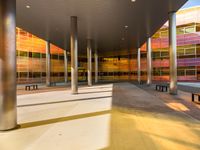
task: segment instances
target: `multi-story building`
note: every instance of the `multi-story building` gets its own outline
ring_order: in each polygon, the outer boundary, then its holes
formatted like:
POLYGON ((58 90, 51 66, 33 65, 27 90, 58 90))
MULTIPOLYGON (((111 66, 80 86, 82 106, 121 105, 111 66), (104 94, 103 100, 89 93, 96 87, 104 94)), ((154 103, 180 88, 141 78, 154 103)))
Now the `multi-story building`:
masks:
MULTIPOLYGON (((178 81, 196 81, 200 80, 200 7, 193 7, 191 8, 184 9, 177 12, 177 46, 178 68, 178 81)), ((131 52, 127 50, 118 54, 114 53, 102 58, 101 61, 100 71, 103 79, 112 79, 119 80, 117 79, 124 80, 130 79, 134 80, 137 79, 137 50, 131 50, 131 52)), ((166 80, 165 81, 169 80, 169 56, 168 33, 168 22, 162 28, 153 35, 152 40, 152 46, 153 80, 160 81, 166 80)), ((146 80, 146 45, 144 44, 141 49, 141 72, 142 80, 146 80)))
MULTIPOLYGON (((177 46, 178 68, 178 81, 196 81, 200 80, 200 7, 193 7, 178 11, 177 14, 177 46)), ((45 82, 45 78, 46 74, 45 68, 46 62, 45 41, 19 28, 16 29, 17 35, 17 79, 18 83, 39 82, 45 82)), ((111 53, 111 52, 103 54, 99 57, 99 80, 137 80, 137 50, 125 50, 120 52, 111 53)), ((153 35, 152 40, 153 80, 159 81, 160 80, 169 80, 169 72, 168 29, 168 22, 162 28, 153 35)), ((59 48, 52 44, 51 45, 51 77, 54 82, 64 82, 64 56, 63 49, 59 48)), ((87 74, 87 57, 83 55, 79 57, 79 81, 85 81, 87 74)), ((146 80, 146 48, 144 43, 141 49, 141 72, 142 80, 146 80)), ((68 77, 70 81, 70 56, 69 58, 68 73, 68 77)))
MULTIPOLYGON (((17 82, 20 83, 45 82, 46 72, 46 48, 45 41, 19 28, 16 28, 17 42, 17 53, 16 51, 17 59, 17 82)), ((51 74, 52 80, 57 82, 64 81, 64 54, 62 49, 55 46, 55 45, 51 44, 51 74)))
MULTIPOLYGON (((46 80, 46 41, 43 40, 19 28, 16 28, 17 42, 17 50, 16 54, 17 56, 17 80, 18 84, 29 83, 33 83, 35 82, 40 83, 44 83, 46 80)), ((64 50, 52 44, 50 45, 51 61, 51 81, 54 82, 64 82, 64 50)), ((79 81, 86 81, 87 60, 86 56, 80 56, 79 59, 79 81)), ((70 71, 71 73, 70 66, 70 57, 68 57, 68 80, 70 80, 70 71)))
MULTIPOLYGON (((183 9, 185 10, 180 10, 177 14, 177 45, 178 71, 177 69, 178 76, 178 80, 181 81, 195 81, 200 80, 200 7, 192 7, 194 8, 183 9)), ((168 41, 168 23, 166 23, 153 37, 152 41, 153 55, 153 79, 156 80, 168 80, 169 78, 169 57, 168 46, 169 48, 168 41)))

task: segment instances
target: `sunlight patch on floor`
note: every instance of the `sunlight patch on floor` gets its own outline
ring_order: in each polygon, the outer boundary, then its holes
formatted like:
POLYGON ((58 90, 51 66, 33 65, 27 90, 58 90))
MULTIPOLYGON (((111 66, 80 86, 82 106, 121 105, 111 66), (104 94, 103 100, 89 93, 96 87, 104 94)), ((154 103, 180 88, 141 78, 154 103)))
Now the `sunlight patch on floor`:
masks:
POLYGON ((184 105, 180 103, 175 102, 177 103, 173 102, 171 103, 166 103, 167 106, 174 110, 179 111, 189 111, 189 108, 188 108, 184 105))

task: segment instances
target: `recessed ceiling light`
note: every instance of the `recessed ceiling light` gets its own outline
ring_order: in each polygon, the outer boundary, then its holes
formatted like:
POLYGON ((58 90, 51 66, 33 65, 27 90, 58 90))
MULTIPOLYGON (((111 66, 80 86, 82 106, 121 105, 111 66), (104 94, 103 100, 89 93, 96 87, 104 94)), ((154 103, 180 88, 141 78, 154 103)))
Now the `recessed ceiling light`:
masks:
POLYGON ((128 28, 127 24, 126 26, 123 27, 128 28))
POLYGON ((135 2, 137 0, 131 0, 131 2, 135 2))
POLYGON ((26 8, 30 8, 30 5, 26 5, 26 8))

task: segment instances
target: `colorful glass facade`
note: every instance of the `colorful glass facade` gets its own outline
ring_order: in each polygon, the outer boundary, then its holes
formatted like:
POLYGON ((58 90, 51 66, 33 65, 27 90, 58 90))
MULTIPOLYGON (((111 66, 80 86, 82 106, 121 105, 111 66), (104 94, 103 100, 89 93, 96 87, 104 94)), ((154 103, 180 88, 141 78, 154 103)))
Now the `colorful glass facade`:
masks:
MULTIPOLYGON (((43 40, 19 28, 16 28, 17 54, 16 52, 17 62, 17 84, 34 83, 45 83, 46 81, 46 41, 43 40)), ((50 45, 51 61, 51 81, 54 82, 64 82, 64 50, 52 44, 50 45)), ((87 65, 87 58, 83 56, 79 56, 79 81, 86 81, 87 65)), ((71 77, 70 62, 70 57, 68 57, 68 79, 69 81, 71 77)))
MULTIPOLYGON (((46 74, 46 42, 43 40, 19 28, 16 28, 17 42, 17 54, 16 52, 17 58, 17 82, 21 84, 24 83, 31 83, 35 82, 40 83, 45 82, 46 74)), ((51 64, 52 64, 51 68, 52 72, 51 75, 52 81, 59 82, 65 81, 64 80, 64 55, 63 50, 59 48, 52 44, 51 45, 51 64)))
MULTIPOLYGON (((178 80, 181 81, 196 81, 200 80, 200 7, 192 7, 194 8, 190 8, 182 10, 177 13, 177 45, 178 71, 177 69, 178 76, 178 80)), ((153 79, 156 80, 169 80, 169 55, 168 46, 169 48, 168 41, 168 22, 153 36, 152 40, 153 58, 153 79)))
MULTIPOLYGON (((177 12, 177 46, 178 68, 178 81, 196 81, 200 80, 200 7, 194 7, 192 8, 184 9, 177 12)), ((128 80, 126 79, 137 80, 137 53, 136 55, 137 50, 133 50, 131 54, 129 51, 124 52, 124 54, 117 54, 119 55, 114 54, 110 57, 104 58, 101 64, 101 68, 102 75, 105 75, 103 79, 128 80), (118 69, 115 68, 118 67, 118 69)), ((163 27, 154 34, 152 38, 152 58, 153 70, 152 72, 153 76, 153 80, 158 81, 169 81, 169 61, 168 28, 168 22, 163 27)), ((141 49, 141 79, 146 81, 146 44, 144 44, 141 49)))
POLYGON ((129 51, 125 50, 123 51, 117 52, 117 55, 115 51, 115 53, 106 54, 106 58, 105 56, 101 56, 99 59, 99 79, 102 80, 110 80, 114 81, 127 80, 133 80, 137 78, 137 71, 136 73, 137 67, 137 58, 137 54, 134 54, 133 51, 129 51))

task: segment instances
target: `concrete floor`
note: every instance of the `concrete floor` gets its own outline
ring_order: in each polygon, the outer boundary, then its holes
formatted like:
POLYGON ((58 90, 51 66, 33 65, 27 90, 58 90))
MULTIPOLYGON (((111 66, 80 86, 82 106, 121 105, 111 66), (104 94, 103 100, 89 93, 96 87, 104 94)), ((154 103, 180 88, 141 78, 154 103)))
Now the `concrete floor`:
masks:
POLYGON ((45 91, 31 94, 23 92, 18 96, 18 122, 21 127, 16 130, 5 132, 0 132, 0 150, 100 150, 178 150, 200 150, 200 122, 198 116, 200 116, 200 110, 197 104, 192 104, 188 98, 187 93, 183 92, 176 96, 172 96, 167 93, 156 92, 152 87, 138 87, 129 83, 116 83, 112 84, 96 85, 92 87, 81 87, 78 95, 71 95, 69 89, 60 88, 49 92, 45 91))

